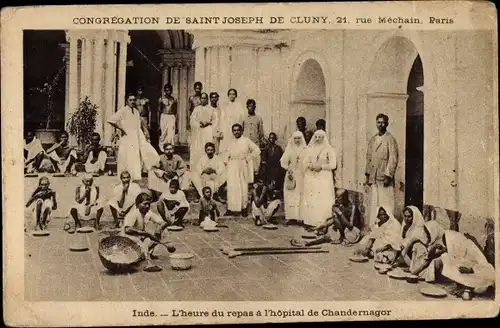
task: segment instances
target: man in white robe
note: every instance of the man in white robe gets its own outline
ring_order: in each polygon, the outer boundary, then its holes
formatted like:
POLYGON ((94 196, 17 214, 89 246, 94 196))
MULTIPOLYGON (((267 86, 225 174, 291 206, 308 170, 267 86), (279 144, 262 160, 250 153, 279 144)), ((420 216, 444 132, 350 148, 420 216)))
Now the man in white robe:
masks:
POLYGON ((379 132, 369 140, 367 151, 367 158, 365 175, 366 177, 366 185, 371 187, 369 221, 369 227, 373 226, 376 221, 377 217, 376 209, 383 204, 389 207, 388 210, 394 213, 395 201, 394 178, 398 163, 398 146, 396 140, 387 130, 389 123, 389 119, 387 115, 383 114, 378 114, 376 120, 377 128, 379 132))
POLYGON ((247 208, 249 204, 249 199, 248 195, 249 185, 253 183, 254 179, 254 174, 258 168, 254 168, 254 158, 260 156, 260 148, 249 139, 242 136, 243 129, 240 124, 234 124, 232 128, 234 139, 229 145, 223 161, 227 166, 227 178, 228 210, 231 212, 241 212, 243 216, 247 216, 247 208))
POLYGON ((190 156, 190 162, 192 166, 195 166, 199 159, 204 153, 204 147, 207 142, 213 142, 213 126, 217 126, 217 118, 216 113, 212 107, 208 105, 208 94, 203 92, 201 95, 201 104, 195 108, 190 117, 190 123, 192 134, 191 133, 190 156))
POLYGON ((115 113, 108 122, 111 125, 122 132, 122 136, 119 143, 117 162, 119 172, 126 170, 130 172, 132 180, 141 180, 142 164, 147 171, 159 161, 159 157, 155 149, 148 142, 141 128, 141 122, 139 114, 135 104, 136 99, 134 95, 127 96, 127 105, 115 113))
POLYGON ((233 89, 229 89, 228 94, 229 101, 226 106, 221 107, 221 116, 219 126, 220 136, 219 154, 222 154, 227 151, 227 149, 231 143, 234 139, 232 128, 234 124, 238 124, 242 125, 246 115, 245 107, 235 99, 237 99, 237 90, 233 89))
POLYGON ((218 192, 221 187, 226 181, 226 171, 224 165, 217 155, 215 155, 215 145, 209 141, 205 146, 205 155, 200 158, 196 166, 192 172, 192 181, 200 197, 202 197, 202 188, 209 186, 213 194, 214 200, 220 200, 220 196, 218 192))

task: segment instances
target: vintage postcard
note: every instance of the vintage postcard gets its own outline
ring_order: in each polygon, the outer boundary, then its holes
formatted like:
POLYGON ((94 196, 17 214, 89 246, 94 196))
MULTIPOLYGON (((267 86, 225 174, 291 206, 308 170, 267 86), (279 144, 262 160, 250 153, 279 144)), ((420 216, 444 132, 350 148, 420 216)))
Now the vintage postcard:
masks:
POLYGON ((485 1, 397 2, 60 6, 3 8, 1 15, 1 55, 4 319, 8 325, 34 327, 207 324, 474 318, 495 317, 499 312, 499 145, 497 12, 494 4, 485 1))

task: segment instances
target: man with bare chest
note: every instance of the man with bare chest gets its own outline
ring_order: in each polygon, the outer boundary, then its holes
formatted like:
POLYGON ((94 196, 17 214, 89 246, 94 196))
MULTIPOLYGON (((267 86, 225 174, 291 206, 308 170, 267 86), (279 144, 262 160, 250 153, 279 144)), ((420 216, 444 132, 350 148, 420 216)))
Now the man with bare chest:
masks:
POLYGON ((177 130, 176 126, 177 104, 177 100, 172 96, 172 92, 173 88, 169 83, 164 86, 164 92, 158 103, 159 105, 158 110, 159 116, 158 121, 160 125, 159 149, 164 149, 165 144, 174 144, 174 138, 177 130))
POLYGON ((150 140, 150 129, 151 119, 150 102, 148 98, 144 97, 143 90, 144 92, 142 85, 137 89, 136 104, 136 108, 138 109, 141 121, 141 127, 144 133, 147 140, 150 140))
MULTIPOLYGON (((194 89, 195 93, 189 97, 189 108, 188 112, 190 117, 194 109, 195 108, 201 104, 201 96, 203 88, 203 87, 202 83, 198 81, 199 82, 195 82, 194 87, 194 89)), ((190 129, 190 120, 188 120, 188 126, 190 129)))

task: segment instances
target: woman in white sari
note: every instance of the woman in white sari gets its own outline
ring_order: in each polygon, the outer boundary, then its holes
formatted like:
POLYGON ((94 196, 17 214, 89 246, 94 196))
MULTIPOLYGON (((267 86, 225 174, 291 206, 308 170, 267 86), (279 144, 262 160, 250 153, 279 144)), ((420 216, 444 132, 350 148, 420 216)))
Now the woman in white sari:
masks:
POLYGON ((403 211, 403 222, 401 232, 402 243, 400 248, 402 252, 401 254, 405 260, 406 264, 411 267, 412 247, 415 242, 419 240, 425 240, 426 236, 424 232, 424 228, 425 222, 423 216, 421 212, 417 207, 413 206, 407 206, 403 211))
POLYGON ((287 170, 284 183, 284 191, 285 217, 287 224, 294 221, 298 222, 298 221, 302 220, 300 209, 303 189, 303 177, 304 173, 302 165, 304 154, 304 150, 307 145, 302 132, 296 130, 289 139, 284 153, 280 160, 281 167, 287 170))
POLYGON ((325 131, 319 130, 314 133, 310 143, 306 150, 303 163, 305 171, 304 178, 303 196, 304 224, 311 227, 317 227, 325 223, 328 218, 331 217, 331 209, 335 199, 334 184, 332 171, 336 169, 336 157, 335 150, 330 145, 327 139, 325 131))
POLYGON ((364 237, 360 242, 360 244, 363 248, 356 250, 354 254, 360 254, 369 258, 373 258, 375 262, 389 264, 394 262, 399 254, 400 246, 402 242, 400 234, 401 232, 401 225, 398 220, 394 218, 389 206, 378 206, 377 211, 377 220, 370 234, 364 237))
POLYGON ((441 239, 436 242, 429 250, 428 259, 431 259, 427 270, 426 281, 433 282, 437 280, 441 275, 453 281, 457 284, 457 288, 452 293, 465 299, 470 299, 472 292, 479 294, 486 292, 489 287, 495 285, 495 269, 486 259, 483 253, 473 241, 469 239, 462 233, 451 230, 446 230, 441 239))
MULTIPOLYGON (((443 227, 433 220, 427 222, 420 226, 419 222, 422 215, 418 209, 410 209, 413 216, 413 220, 417 222, 415 228, 406 233, 407 238, 403 239, 402 246, 401 258, 408 267, 411 273, 420 277, 422 280, 426 278, 427 274, 428 260, 428 249, 434 245, 441 239, 445 231, 443 227)), ((403 213, 405 217, 409 214, 407 208, 403 213)))

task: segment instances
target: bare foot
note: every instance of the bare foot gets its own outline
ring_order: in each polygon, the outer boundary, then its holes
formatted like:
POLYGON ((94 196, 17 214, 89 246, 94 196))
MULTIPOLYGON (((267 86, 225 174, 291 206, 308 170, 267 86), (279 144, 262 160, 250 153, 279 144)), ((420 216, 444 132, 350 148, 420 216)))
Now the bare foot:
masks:
POLYGON ((297 247, 304 247, 305 245, 305 244, 295 239, 291 239, 290 242, 291 245, 297 247))

